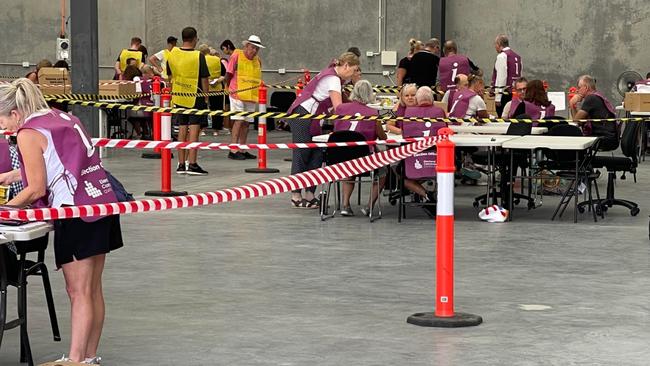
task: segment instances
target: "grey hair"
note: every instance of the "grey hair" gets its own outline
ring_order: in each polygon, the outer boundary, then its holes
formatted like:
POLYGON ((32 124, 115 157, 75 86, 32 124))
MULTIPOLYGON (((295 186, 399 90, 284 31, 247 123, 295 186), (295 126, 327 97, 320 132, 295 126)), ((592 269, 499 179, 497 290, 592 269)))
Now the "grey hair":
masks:
POLYGON ((430 38, 425 44, 426 47, 434 48, 436 47, 440 47, 440 40, 436 38, 430 38))
POLYGON ((416 93, 416 99, 418 104, 422 104, 423 101, 429 102, 432 104, 434 100, 433 93, 432 89, 427 86, 423 86, 419 88, 418 89, 416 93))
POLYGON ((371 103, 374 101, 375 97, 373 90, 372 85, 368 80, 363 79, 356 82, 354 86, 350 96, 350 100, 359 102, 365 104, 371 103))
POLYGON ((590 75, 586 74, 579 77, 578 82, 582 81, 583 82, 585 83, 587 87, 591 90, 596 90, 596 79, 594 78, 590 75))
POLYGON ((504 34, 500 34, 496 37, 496 41, 495 42, 502 47, 508 47, 509 45, 509 41, 508 37, 504 34))
POLYGON ((26 78, 19 78, 10 83, 0 84, 0 115, 5 116, 9 116, 12 110, 16 110, 23 115, 23 119, 37 112, 50 109, 49 108, 39 88, 33 82, 26 78))

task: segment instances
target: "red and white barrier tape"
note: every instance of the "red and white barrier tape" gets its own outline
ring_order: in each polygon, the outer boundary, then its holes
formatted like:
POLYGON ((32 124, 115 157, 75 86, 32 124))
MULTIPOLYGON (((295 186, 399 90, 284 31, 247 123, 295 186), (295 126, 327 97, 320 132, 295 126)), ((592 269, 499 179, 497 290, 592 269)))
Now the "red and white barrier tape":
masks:
POLYGON ((137 140, 100 138, 93 138, 92 142, 95 147, 102 147, 132 149, 152 149, 156 148, 165 149, 198 149, 207 150, 256 149, 263 150, 286 149, 311 148, 343 147, 356 146, 369 146, 391 144, 396 144, 409 142, 424 141, 428 137, 414 137, 416 138, 393 139, 369 141, 343 142, 329 142, 293 143, 259 144, 236 144, 222 143, 200 142, 183 142, 161 141, 137 140))
POLYGON ((27 221, 35 221, 126 214, 182 208, 222 203, 272 195, 310 187, 355 176, 399 161, 433 146, 440 140, 447 137, 441 136, 429 138, 383 152, 298 174, 216 191, 177 197, 171 197, 104 204, 75 206, 55 208, 25 209, 0 211, 0 219, 27 221))

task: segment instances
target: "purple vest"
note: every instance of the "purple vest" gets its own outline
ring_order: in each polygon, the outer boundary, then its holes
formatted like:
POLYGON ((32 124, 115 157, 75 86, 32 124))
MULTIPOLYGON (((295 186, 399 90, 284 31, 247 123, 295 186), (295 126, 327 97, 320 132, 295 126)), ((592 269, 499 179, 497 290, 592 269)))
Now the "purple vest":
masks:
POLYGON ((403 117, 405 113, 406 109, 406 106, 405 106, 401 104, 400 103, 395 114, 399 117, 403 117))
MULTIPOLYGON (((446 116, 444 110, 436 106, 423 106, 407 107, 405 112, 404 117, 437 118, 445 118, 446 116)), ((446 122, 432 122, 436 131, 439 129, 447 126, 446 122)))
MULTIPOLYGON (((369 141, 377 140, 377 135, 376 131, 377 121, 373 120, 336 120, 334 123, 334 131, 346 130, 359 132, 369 141)), ((367 116, 378 115, 378 111, 363 104, 358 102, 351 102, 349 103, 344 103, 338 106, 335 113, 339 115, 354 115, 367 116)))
POLYGON ((441 58, 439 65, 440 87, 443 92, 449 89, 455 89, 456 87, 453 79, 459 74, 469 75, 470 69, 469 59, 462 55, 451 55, 441 58))
MULTIPOLYGON (((436 152, 432 151, 424 151, 404 159, 406 177, 410 179, 418 179, 435 177, 436 173, 435 169, 436 165, 436 152)), ((444 127, 444 122, 441 127, 438 123, 430 122, 404 121, 403 126, 403 137, 420 137, 437 136, 437 133, 440 128, 444 127)))
POLYGON ((8 140, 4 139, 5 138, 0 138, 0 173, 8 172, 13 170, 11 162, 11 157, 8 140))
MULTIPOLYGON (((151 92, 152 80, 150 79, 142 79, 141 85, 142 91, 143 94, 147 94, 151 92)), ((138 104, 143 105, 151 106, 155 105, 150 95, 146 96, 144 96, 139 99, 138 104)))
MULTIPOLYGON (((313 95, 320 80, 327 76, 338 76, 333 65, 330 64, 330 66, 322 71, 312 79, 310 81, 304 88, 300 96, 297 97, 288 110, 288 113, 293 113, 295 109, 308 99, 313 98, 319 104, 314 114, 316 115, 326 113, 331 106, 332 108, 332 102, 329 97, 323 100, 316 100, 313 95)), ((310 132, 312 136, 320 135, 322 132, 321 124, 322 120, 312 120, 310 127, 310 132)))
POLYGON ((492 81, 492 87, 509 87, 513 86, 516 80, 521 77, 522 69, 522 61, 520 56, 511 49, 503 51, 507 57, 507 74, 506 85, 495 85, 496 81, 496 69, 493 70, 492 81))
MULTIPOLYGON (((73 196, 75 205, 85 205, 117 202, 117 198, 107 177, 97 151, 93 146, 90 139, 78 118, 58 110, 54 109, 46 114, 29 118, 18 131, 25 129, 45 129, 51 133, 55 151, 64 167, 67 175, 71 175, 77 181, 77 187, 73 186, 74 192, 73 196)), ((43 197, 33 205, 37 207, 48 207, 48 197, 43 197)), ((29 185, 23 168, 21 174, 24 186, 29 185)), ((100 217, 89 217, 82 219, 87 222, 97 221, 100 217)), ((21 165, 24 166, 21 156, 21 165)))
POLYGON ((470 89, 465 89, 461 91, 454 94, 454 99, 450 99, 451 105, 449 112, 449 117, 458 118, 464 118, 469 107, 470 100, 477 95, 475 92, 470 89))
MULTIPOLYGON (((527 101, 523 101, 525 108, 525 114, 529 115, 534 120, 555 116, 555 106, 551 103, 546 107, 540 106, 534 103, 527 101)), ((511 108, 509 114, 509 118, 513 118, 516 111, 522 101, 518 99, 513 99, 511 104, 511 108)), ((538 122, 533 122, 533 127, 537 126, 538 122)))

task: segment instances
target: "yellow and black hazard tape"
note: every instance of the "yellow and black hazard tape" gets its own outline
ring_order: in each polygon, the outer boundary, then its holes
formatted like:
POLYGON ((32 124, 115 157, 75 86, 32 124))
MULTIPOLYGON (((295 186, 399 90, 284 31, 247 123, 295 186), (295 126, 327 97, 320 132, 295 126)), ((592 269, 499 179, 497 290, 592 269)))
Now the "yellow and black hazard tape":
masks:
MULTIPOLYGON (((481 123, 564 123, 568 120, 560 119, 544 119, 540 120, 530 119, 500 118, 495 119, 483 118, 431 118, 409 117, 383 116, 361 116, 326 114, 303 114, 280 112, 259 112, 211 110, 205 109, 204 110, 185 108, 169 108, 118 103, 75 100, 45 98, 51 102, 62 103, 92 107, 110 109, 142 111, 149 112, 158 112, 189 115, 232 116, 241 117, 287 119, 341 120, 368 120, 391 121, 409 121, 432 122, 458 123, 462 122, 481 123)), ((639 122, 650 121, 650 117, 637 117, 631 118, 587 119, 572 121, 575 122, 639 122)))

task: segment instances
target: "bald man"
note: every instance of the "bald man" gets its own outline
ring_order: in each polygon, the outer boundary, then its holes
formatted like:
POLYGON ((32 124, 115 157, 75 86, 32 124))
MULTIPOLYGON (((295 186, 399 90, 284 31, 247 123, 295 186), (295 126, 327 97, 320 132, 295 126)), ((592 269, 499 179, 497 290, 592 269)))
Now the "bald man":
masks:
POLYGON ((467 75, 471 73, 476 74, 480 74, 480 69, 466 56, 458 54, 458 50, 456 42, 452 40, 447 40, 444 45, 443 50, 445 56, 440 61, 438 69, 439 73, 440 89, 445 92, 456 87, 455 79, 458 74, 462 74, 467 75))
POLYGON ((506 103, 511 100, 511 93, 504 94, 503 91, 510 91, 516 80, 520 78, 522 74, 522 70, 523 66, 521 57, 509 47, 509 40, 506 35, 501 34, 496 37, 494 45, 497 53, 492 79, 492 86, 494 86, 496 110, 498 115, 502 115, 503 109, 506 103))
POLYGON ((445 93, 442 98, 442 102, 447 104, 447 111, 449 111, 451 107, 450 101, 453 100, 455 94, 460 91, 468 87, 468 76, 464 74, 458 74, 454 79, 454 88, 449 88, 445 93))
MULTIPOLYGON (((573 97, 569 103, 571 109, 575 111, 573 119, 576 121, 590 119, 607 119, 616 117, 616 110, 604 95, 597 91, 595 79, 589 75, 582 75, 578 80, 578 90, 576 96, 573 97)), ((597 136, 601 138, 599 148, 602 151, 608 151, 615 150, 619 144, 618 130, 615 122, 581 122, 584 135, 591 136, 597 136)))

